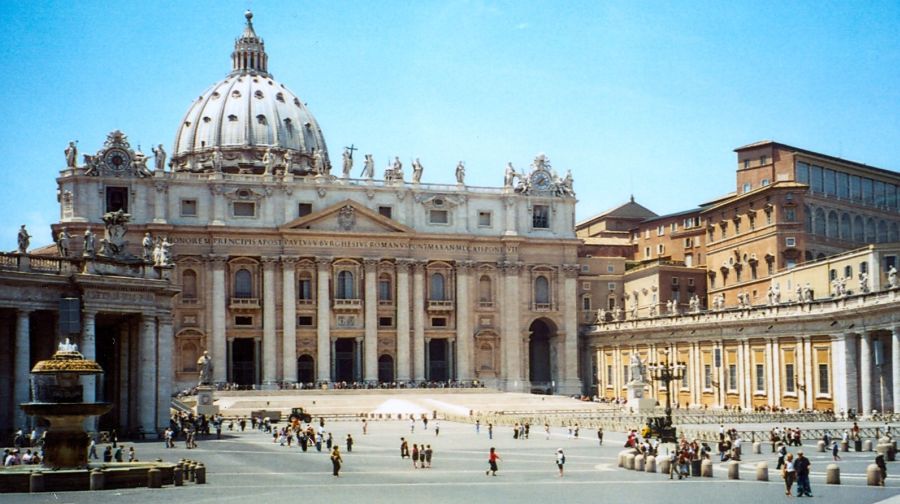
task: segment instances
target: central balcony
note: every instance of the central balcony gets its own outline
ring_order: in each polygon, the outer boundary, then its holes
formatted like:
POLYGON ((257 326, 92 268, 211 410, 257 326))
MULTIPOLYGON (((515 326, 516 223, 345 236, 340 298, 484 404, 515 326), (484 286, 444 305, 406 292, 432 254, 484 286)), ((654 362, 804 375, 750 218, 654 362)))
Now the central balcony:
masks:
POLYGON ((231 297, 229 308, 232 310, 254 310, 260 308, 259 302, 259 298, 243 298, 231 297))
POLYGON ((452 311, 454 308, 454 302, 451 300, 428 300, 427 309, 430 311, 452 311))
POLYGON ((345 312, 352 311, 359 311, 362 307, 362 299, 333 299, 333 307, 334 311, 341 311, 345 312))

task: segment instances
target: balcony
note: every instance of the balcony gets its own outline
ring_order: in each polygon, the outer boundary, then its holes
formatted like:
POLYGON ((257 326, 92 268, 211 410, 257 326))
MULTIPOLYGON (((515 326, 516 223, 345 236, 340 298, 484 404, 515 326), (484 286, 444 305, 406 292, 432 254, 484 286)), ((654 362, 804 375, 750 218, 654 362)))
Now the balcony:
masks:
POLYGON ((361 309, 362 305, 361 299, 333 299, 333 309, 336 311, 357 311, 361 309))
POLYGON ((231 297, 229 307, 232 310, 251 310, 260 309, 259 298, 243 298, 231 297))
POLYGON ((297 299, 296 305, 299 307, 303 307, 308 306, 315 305, 315 300, 313 299, 297 299))
POLYGON ((454 302, 451 300, 428 300, 427 305, 427 309, 430 311, 452 311, 454 308, 454 302))
POLYGON ((479 301, 478 306, 479 310, 493 310, 495 304, 491 301, 479 301))
POLYGON ((181 297, 180 300, 180 304, 183 305, 196 305, 200 304, 200 300, 198 298, 194 297, 181 297))
POLYGON ((548 312, 553 310, 553 307, 551 303, 533 303, 533 306, 532 311, 539 312, 548 312))
POLYGON ((381 307, 393 307, 394 305, 394 301, 390 299, 379 299, 378 302, 378 306, 381 307))

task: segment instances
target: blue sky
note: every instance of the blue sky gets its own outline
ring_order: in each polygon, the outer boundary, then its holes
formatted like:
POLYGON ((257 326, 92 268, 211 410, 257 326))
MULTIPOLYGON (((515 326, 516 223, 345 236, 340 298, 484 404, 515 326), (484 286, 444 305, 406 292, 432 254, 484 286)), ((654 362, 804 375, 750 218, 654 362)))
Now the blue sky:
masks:
POLYGON ((163 143, 169 152, 179 122, 193 99, 230 70, 230 51, 244 24, 243 11, 252 7, 256 30, 265 40, 273 75, 307 103, 323 129, 332 159, 339 160, 341 147, 353 143, 364 153, 374 153, 379 171, 395 154, 407 162, 418 155, 425 167, 424 182, 452 182, 455 163, 465 160, 469 185, 500 185, 507 160, 524 169, 538 152, 545 152, 558 172, 574 171, 579 220, 623 202, 633 193, 637 201, 660 214, 683 210, 734 189, 735 147, 766 138, 888 169, 900 169, 900 2, 650 2, 502 2, 479 1, 115 2, 4 2, 0 114, 0 250, 14 249, 17 225, 27 223, 36 246, 50 242, 49 223, 58 220, 55 177, 64 165, 63 151, 69 140, 78 140, 82 154, 99 150, 108 131, 121 129, 147 153, 152 144, 163 143))

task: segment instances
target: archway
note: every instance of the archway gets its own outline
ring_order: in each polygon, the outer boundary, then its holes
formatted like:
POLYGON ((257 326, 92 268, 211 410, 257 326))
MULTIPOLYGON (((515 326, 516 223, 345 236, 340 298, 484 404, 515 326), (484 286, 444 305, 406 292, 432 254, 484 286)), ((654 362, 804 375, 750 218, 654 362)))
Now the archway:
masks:
POLYGON ((555 325, 545 319, 537 319, 529 327, 530 334, 529 343, 529 377, 532 393, 553 393, 553 378, 556 353, 554 348, 556 336, 555 325))
POLYGON ((380 356, 378 359, 378 378, 379 382, 385 383, 394 381, 394 366, 393 357, 385 354, 380 356))
POLYGON ((307 354, 304 354, 297 358, 297 381, 302 384, 315 382, 315 362, 312 356, 307 354))

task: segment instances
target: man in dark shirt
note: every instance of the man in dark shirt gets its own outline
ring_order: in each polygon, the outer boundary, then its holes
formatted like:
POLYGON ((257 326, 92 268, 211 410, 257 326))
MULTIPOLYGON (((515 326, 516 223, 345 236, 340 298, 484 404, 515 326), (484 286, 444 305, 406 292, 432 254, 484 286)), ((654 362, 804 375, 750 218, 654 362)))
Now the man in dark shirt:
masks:
POLYGON ((798 451, 794 465, 797 477, 797 497, 805 495, 805 496, 812 497, 809 478, 811 464, 809 459, 804 456, 803 451, 798 451))

